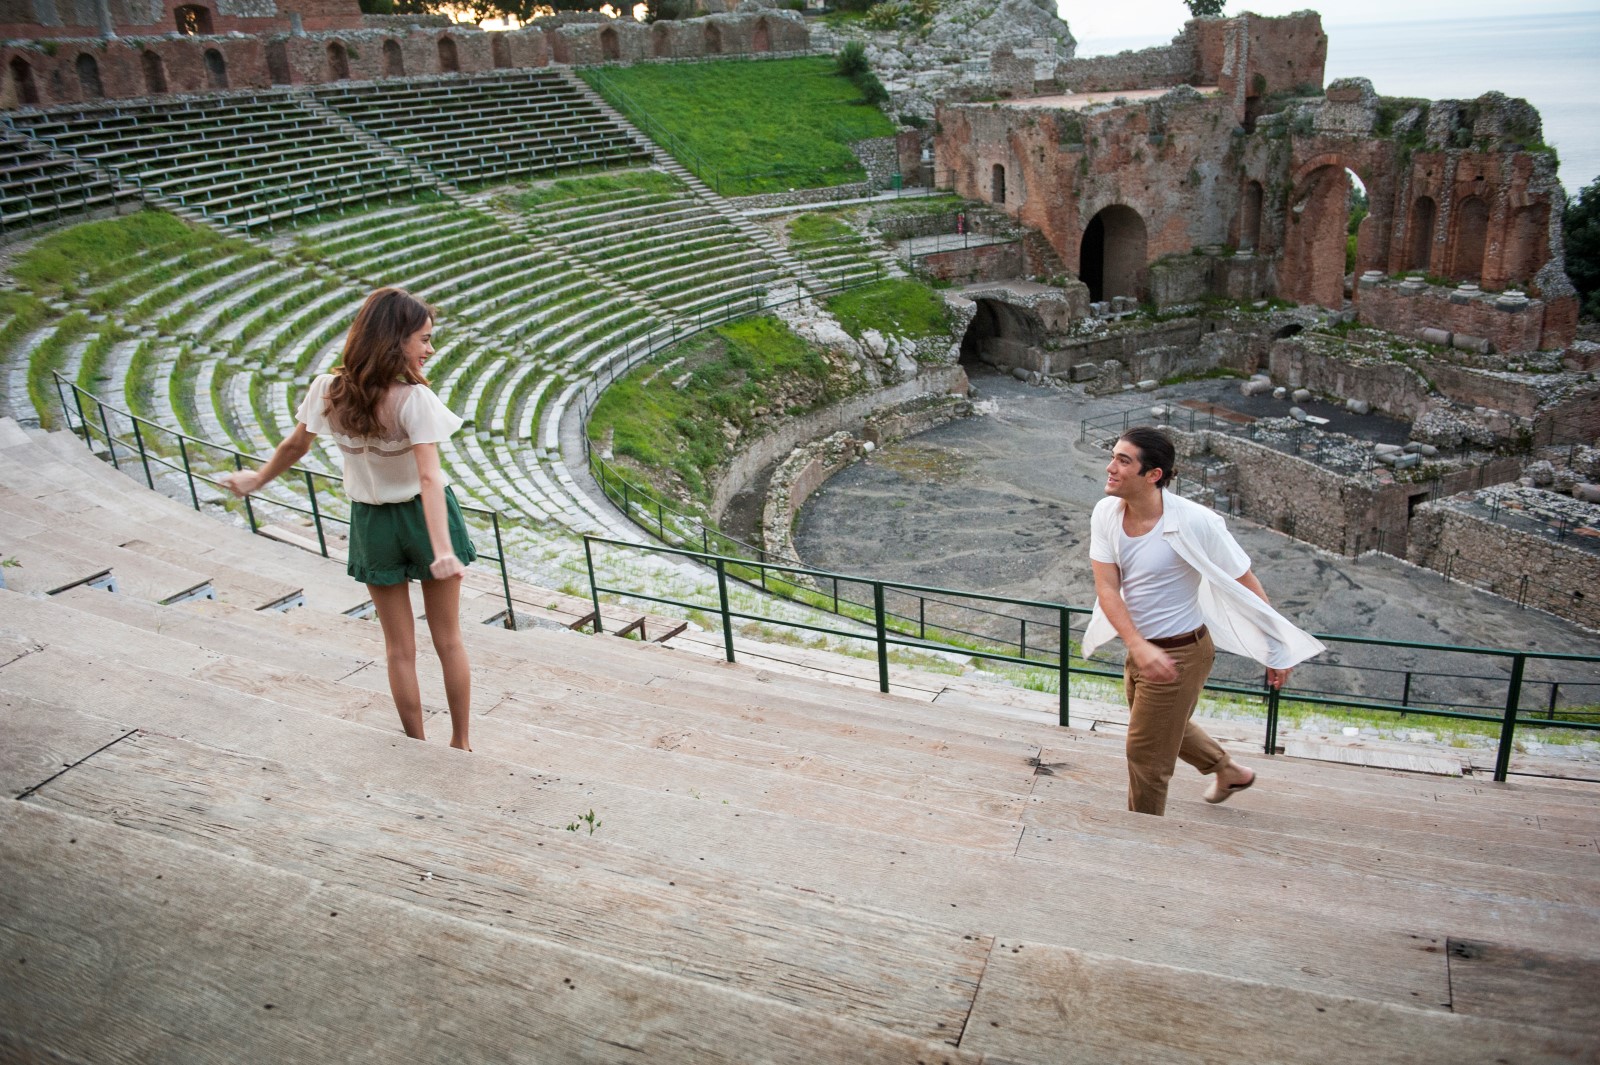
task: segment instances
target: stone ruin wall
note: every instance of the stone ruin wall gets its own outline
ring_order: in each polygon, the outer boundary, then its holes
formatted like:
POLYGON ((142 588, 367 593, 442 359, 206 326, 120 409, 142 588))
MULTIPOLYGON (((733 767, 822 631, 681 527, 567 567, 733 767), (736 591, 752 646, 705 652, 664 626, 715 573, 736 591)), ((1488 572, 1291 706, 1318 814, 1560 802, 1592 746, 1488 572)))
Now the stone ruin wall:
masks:
POLYGON ((1266 96, 1321 84, 1326 42, 1314 13, 1282 19, 1243 18, 1190 24, 1180 42, 1158 54, 1126 53, 1074 84, 1075 60, 1057 78, 1082 89, 1101 77, 1126 88, 1171 86, 1179 52, 1194 49, 1190 75, 1161 98, 1075 111, 1039 104, 947 104, 939 107, 936 149, 940 169, 962 196, 993 202, 1004 174, 1003 210, 1043 233, 1070 272, 1083 277, 1082 246, 1090 222, 1109 207, 1122 219, 1116 254, 1131 261, 1114 265, 1107 236, 1106 294, 1191 302, 1207 294, 1249 299, 1264 293, 1337 310, 1347 296, 1343 257, 1348 168, 1367 188, 1372 211, 1359 229, 1357 275, 1398 276, 1415 270, 1496 290, 1518 286, 1532 298, 1517 320, 1444 299, 1401 308, 1381 295, 1369 313, 1360 308, 1367 291, 1352 293, 1364 322, 1412 332, 1425 326, 1503 338, 1505 350, 1555 349, 1571 343, 1577 323, 1577 299, 1561 267, 1560 215, 1565 200, 1548 153, 1523 149, 1540 138, 1539 116, 1527 103, 1491 93, 1475 101, 1385 101, 1360 78, 1336 82, 1321 96, 1264 116, 1258 113, 1266 96), (1256 264, 1173 270, 1155 278, 1154 263, 1221 245, 1252 250, 1256 264), (1203 96, 1185 84, 1209 79, 1220 91, 1203 96))
POLYGON ((1594 628, 1597 617, 1594 599, 1600 586, 1600 554, 1496 523, 1444 503, 1429 502, 1416 508, 1405 558, 1417 565, 1442 572, 1455 554, 1473 562, 1472 578, 1488 578, 1497 594, 1514 599, 1523 594, 1522 577, 1529 576, 1526 604, 1540 607, 1566 619, 1594 628))
POLYGON ((554 62, 573 65, 802 51, 809 47, 809 31, 798 12, 771 9, 647 25, 624 20, 584 21, 561 20, 507 32, 487 32, 471 26, 430 26, 426 17, 403 21, 390 16, 362 17, 353 2, 304 0, 295 7, 208 0, 212 33, 201 37, 176 34, 175 2, 152 6, 160 21, 119 20, 115 37, 102 36, 97 25, 25 23, 3 23, 6 39, 0 51, 0 108, 45 107, 225 89, 266 89, 278 85, 315 85, 345 80, 330 66, 329 47, 343 47, 350 80, 544 67, 554 62), (164 91, 146 79, 146 53, 158 56, 163 69, 164 91), (20 85, 12 64, 20 59, 29 74, 29 89, 20 85), (402 70, 395 70, 384 48, 389 41, 398 47, 402 70), (225 70, 224 85, 216 82, 216 60, 205 53, 215 52, 225 70), (448 41, 454 45, 454 71, 445 58, 448 41), (87 63, 95 76, 87 83, 80 73, 87 63))
POLYGON ((1452 289, 1391 280, 1361 281, 1359 285, 1358 321, 1401 336, 1424 339, 1423 330, 1439 330, 1455 336, 1487 340, 1498 352, 1538 350, 1546 332, 1546 304, 1539 300, 1497 300, 1491 295, 1462 298, 1452 289))

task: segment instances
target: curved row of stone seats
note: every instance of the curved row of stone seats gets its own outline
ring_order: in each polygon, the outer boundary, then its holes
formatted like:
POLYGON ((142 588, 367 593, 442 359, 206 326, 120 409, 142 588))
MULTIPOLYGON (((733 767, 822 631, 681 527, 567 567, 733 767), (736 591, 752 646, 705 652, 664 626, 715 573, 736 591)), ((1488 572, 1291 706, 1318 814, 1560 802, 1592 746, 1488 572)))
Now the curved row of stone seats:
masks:
MULTIPOLYGON (((1596 803, 1592 793, 1533 783, 1495 787, 1273 758, 1247 801, 1214 808, 1181 793, 1166 820, 1124 812, 1121 742, 973 698, 883 696, 612 639, 468 628, 476 707, 473 758, 445 749, 437 661, 420 647, 432 743, 398 737, 376 626, 312 610, 267 614, 220 602, 166 607, 82 590, 44 600, 4 593, 4 635, 27 653, 0 654, 0 783, 25 799, 6 809, 3 947, 30 965, 5 1036, 45 1056, 91 1058, 153 1009, 191 1016, 196 982, 217 991, 214 1046, 258 1056, 268 1030, 321 1056, 348 1057, 351 1018, 298 988, 324 979, 348 991, 395 971, 410 995, 425 985, 431 1010, 394 1052, 427 1059, 481 1047, 467 1029, 436 1045, 427 1034, 457 1009, 497 1024, 495 1047, 514 1031, 567 1061, 952 1061, 1259 1060, 1320 1063, 1335 1044, 1342 1060, 1586 1060, 1594 1046, 1596 803), (121 927, 113 961, 98 944, 121 927)), ((189 1035, 145 1028, 137 1050, 160 1057, 189 1035)), ((384 1045, 388 1025, 359 1033, 362 1050, 384 1045)))
POLYGON ((653 188, 550 197, 526 215, 530 228, 626 286, 651 296, 678 316, 691 319, 723 303, 757 291, 783 276, 783 270, 757 244, 687 187, 663 175, 653 188))
POLYGON ((62 219, 67 216, 114 208, 137 200, 137 190, 118 186, 109 175, 58 154, 7 129, 0 138, 0 234, 62 219))
POLYGON ((830 288, 842 288, 887 276, 902 276, 903 272, 879 242, 840 219, 836 225, 828 226, 829 234, 820 238, 797 239, 792 232, 788 234, 787 250, 804 263, 830 288))
POLYGON ((359 142, 331 121, 300 106, 291 92, 285 90, 145 103, 124 103, 13 113, 8 120, 19 132, 99 167, 118 171, 123 182, 136 182, 144 192, 164 197, 216 224, 248 229, 346 204, 410 194, 417 181, 407 167, 375 146, 359 142))
POLYGON ((409 155, 443 180, 456 183, 502 181, 516 177, 578 167, 623 165, 647 160, 649 154, 632 140, 627 130, 614 123, 584 99, 563 71, 519 71, 496 75, 453 76, 316 89, 317 98, 365 130, 409 155))

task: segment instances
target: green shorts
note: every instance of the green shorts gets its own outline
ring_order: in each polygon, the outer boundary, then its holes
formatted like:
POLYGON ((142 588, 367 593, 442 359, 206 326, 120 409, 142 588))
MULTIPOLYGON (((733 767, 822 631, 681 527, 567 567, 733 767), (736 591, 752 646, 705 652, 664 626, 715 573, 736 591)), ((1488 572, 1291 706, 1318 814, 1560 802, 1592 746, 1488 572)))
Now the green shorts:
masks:
MULTIPOLYGON (((408 579, 432 580, 429 568, 434 558, 420 495, 406 502, 391 504, 369 504, 352 501, 351 510, 348 574, 362 583, 381 586, 405 583, 408 579)), ((447 486, 444 490, 448 531, 455 555, 465 566, 477 557, 453 491, 447 486)))

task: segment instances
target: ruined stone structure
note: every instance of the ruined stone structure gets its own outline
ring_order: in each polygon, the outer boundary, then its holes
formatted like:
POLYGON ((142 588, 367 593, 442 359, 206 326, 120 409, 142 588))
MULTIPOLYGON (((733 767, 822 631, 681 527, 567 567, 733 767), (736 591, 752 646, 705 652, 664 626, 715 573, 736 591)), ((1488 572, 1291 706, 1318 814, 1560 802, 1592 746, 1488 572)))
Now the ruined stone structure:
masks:
POLYGON ((1034 84, 1030 99, 941 105, 936 146, 939 168, 962 195, 993 202, 1047 236, 1067 268, 1086 283, 1095 302, 1121 296, 1171 306, 1215 295, 1237 300, 1270 296, 1337 309, 1350 297, 1362 322, 1410 334, 1425 327, 1495 340, 1502 349, 1557 348, 1571 341, 1576 327, 1577 299, 1562 267, 1560 221, 1564 199, 1551 155, 1542 149, 1539 116, 1527 103, 1492 93, 1472 102, 1381 99, 1363 79, 1343 80, 1322 89, 1326 42, 1318 15, 1306 11, 1289 17, 1191 21, 1169 47, 1061 64, 1050 84, 1034 84), (1371 210, 1358 231, 1356 275, 1378 280, 1415 274, 1475 284, 1509 299, 1412 301, 1405 307, 1347 283, 1345 256, 1349 203, 1348 169, 1366 188, 1371 210), (1212 253, 1210 263, 1177 264, 1197 251, 1212 253))
POLYGON ((489 33, 470 26, 437 25, 438 19, 361 15, 354 0, 82 0, 6 0, 0 7, 0 66, 0 110, 196 92, 545 66, 793 51, 808 48, 809 34, 798 13, 768 9, 648 25, 624 20, 553 19, 516 31, 489 33))

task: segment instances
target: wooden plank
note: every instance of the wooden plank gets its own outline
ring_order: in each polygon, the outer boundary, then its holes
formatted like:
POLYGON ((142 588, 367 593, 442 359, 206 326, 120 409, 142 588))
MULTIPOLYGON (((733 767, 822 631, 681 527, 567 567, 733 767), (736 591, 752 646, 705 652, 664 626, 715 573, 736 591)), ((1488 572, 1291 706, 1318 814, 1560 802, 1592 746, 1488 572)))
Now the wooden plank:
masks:
POLYGON ((1575 1034, 1293 989, 1026 942, 997 942, 960 1045, 995 1061, 1096 1065, 1113 1061, 1130 1065, 1170 1065, 1174 1062, 1270 1062, 1286 1065, 1323 1065, 1330 1060, 1357 1065, 1502 1061, 1522 1063, 1593 1061, 1593 1040, 1575 1034))
POLYGON ((31 718, 5 714, 0 716, 0 792, 15 796, 37 786, 93 753, 127 735, 131 729, 117 722, 81 714, 52 714, 31 718))
POLYGON ((0 942, 8 993, 0 998, 0 1028, 15 1042, 97 1062, 183 1061, 502 1061, 744 1063, 811 1065, 820 1060, 952 1064, 977 1057, 923 1041, 432 914, 413 906, 44 810, 0 803, 0 850, 8 875, 0 880, 0 942))
POLYGON ((989 942, 890 915, 866 912, 793 888, 719 878, 664 861, 644 862, 560 829, 522 825, 426 794, 353 791, 343 780, 324 780, 282 763, 233 755, 146 733, 80 767, 30 798, 30 803, 194 845, 541 939, 928 1039, 954 1039, 973 999, 989 942))
MULTIPOLYGON (((1115 870, 1091 860, 1069 873, 1060 865, 998 857, 874 832, 869 804, 858 827, 826 826, 775 813, 695 800, 688 794, 645 791, 606 779, 548 777, 487 757, 360 730, 315 714, 241 697, 220 713, 203 685, 124 666, 115 681, 90 675, 83 698, 152 728, 221 748, 279 758, 331 776, 357 774, 363 785, 418 795, 418 787, 466 796, 501 817, 560 829, 591 808, 605 821, 604 841, 711 872, 791 885, 942 925, 962 934, 1013 935, 1193 967, 1393 1001, 1443 1002, 1448 991, 1443 956, 1417 949, 1418 936, 1379 912, 1332 933, 1313 905, 1287 899, 1265 923, 1252 899, 1211 896, 1171 911, 1169 895, 1143 887, 1140 870, 1115 870)), ((16 685, 9 675, 52 652, 40 652, 0 669, 0 693, 16 685)), ((0 694, 0 713, 10 704, 38 713, 42 694, 20 703, 0 694)))
POLYGON ((1600 959, 1563 951, 1548 951, 1502 943, 1451 937, 1448 943, 1452 1007, 1458 1013, 1557 1028, 1588 1034, 1600 1051, 1600 959))
POLYGON ((1459 759, 1441 755, 1415 753, 1291 740, 1284 744, 1284 756, 1452 777, 1462 776, 1462 765, 1459 759))

